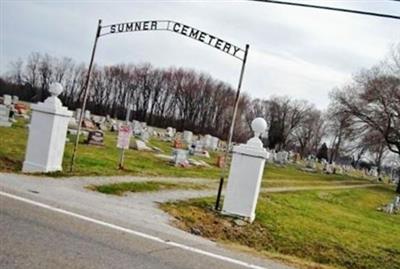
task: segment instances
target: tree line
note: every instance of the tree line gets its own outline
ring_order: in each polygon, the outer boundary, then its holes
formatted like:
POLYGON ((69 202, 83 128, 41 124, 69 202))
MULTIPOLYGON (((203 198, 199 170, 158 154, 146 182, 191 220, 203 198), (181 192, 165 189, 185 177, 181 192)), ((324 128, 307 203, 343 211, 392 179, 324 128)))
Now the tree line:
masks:
MULTIPOLYGON (((350 83, 342 88, 333 89, 330 94, 330 104, 326 111, 321 111, 308 101, 295 99, 285 96, 276 96, 266 99, 253 99, 245 94, 241 95, 235 127, 234 140, 238 142, 246 141, 251 135, 250 124, 255 117, 263 117, 267 122, 269 127, 267 135, 262 138, 269 148, 279 150, 296 150, 303 158, 311 154, 321 156, 321 148, 328 148, 327 154, 323 154, 328 161, 339 161, 344 158, 351 158, 355 166, 367 158, 370 162, 379 167, 390 151, 400 157, 400 44, 395 46, 384 61, 369 69, 361 70, 350 83)), ((235 96, 235 89, 228 84, 212 77, 208 74, 185 68, 157 68, 145 62, 145 64, 122 64, 106 66, 95 66, 91 78, 87 107, 93 114, 108 115, 124 120, 128 106, 133 106, 132 118, 159 127, 171 126, 181 130, 189 130, 201 134, 211 134, 226 140, 229 131, 235 96)), ((65 105, 73 110, 81 106, 83 97, 83 85, 88 67, 69 58, 57 58, 46 54, 32 53, 26 59, 12 62, 7 74, 0 79, 0 94, 8 93, 19 96, 23 100, 37 102, 45 99, 48 95, 48 88, 51 82, 61 82, 64 86, 64 91, 60 97, 65 105)))

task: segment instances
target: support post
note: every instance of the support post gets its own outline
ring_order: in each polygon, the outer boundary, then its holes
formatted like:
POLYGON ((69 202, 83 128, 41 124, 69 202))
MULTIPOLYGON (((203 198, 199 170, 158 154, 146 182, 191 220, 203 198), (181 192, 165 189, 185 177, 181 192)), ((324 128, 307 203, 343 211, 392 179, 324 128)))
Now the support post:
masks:
POLYGON ((82 106, 81 113, 79 116, 78 128, 74 146, 70 167, 70 172, 72 172, 74 168, 75 158, 76 160, 77 148, 79 143, 79 139, 83 117, 86 108, 86 104, 88 96, 89 90, 90 79, 95 53, 98 39, 100 35, 101 29, 101 18, 98 22, 98 25, 95 38, 94 45, 92 50, 91 59, 89 65, 87 74, 84 87, 84 97, 82 106))
POLYGON ((227 147, 225 153, 224 161, 224 165, 222 169, 221 176, 220 185, 218 191, 216 204, 215 207, 217 211, 219 207, 219 203, 222 190, 224 181, 225 173, 227 165, 226 165, 233 137, 234 126, 235 124, 238 106, 239 101, 240 97, 241 87, 246 64, 249 47, 249 44, 246 44, 243 61, 242 60, 242 65, 237 89, 236 94, 233 113, 232 115, 232 119, 230 128, 229 133, 227 147))

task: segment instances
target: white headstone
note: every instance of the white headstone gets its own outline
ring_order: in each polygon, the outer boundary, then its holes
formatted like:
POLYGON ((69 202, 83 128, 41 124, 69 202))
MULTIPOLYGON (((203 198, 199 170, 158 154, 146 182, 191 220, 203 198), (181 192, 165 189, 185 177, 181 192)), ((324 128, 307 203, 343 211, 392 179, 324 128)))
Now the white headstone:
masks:
POLYGON ((216 150, 218 147, 219 139, 217 137, 213 137, 212 135, 211 140, 211 147, 210 147, 212 150, 216 150))
POLYGON ((186 131, 186 129, 183 133, 183 139, 186 144, 191 144, 192 142, 193 133, 190 131, 186 131))
POLYGON ((62 170, 62 163, 67 131, 67 127, 69 120, 73 113, 63 106, 57 96, 62 92, 63 88, 61 84, 57 83, 50 84, 49 90, 51 94, 51 97, 49 97, 42 103, 31 105, 32 115, 30 124, 28 141, 25 158, 22 170, 24 172, 49 172, 62 170))
POLYGON ((205 148, 210 149, 211 147, 211 145, 212 141, 211 143, 212 136, 208 134, 204 136, 203 140, 203 144, 205 148))
POLYGON ((89 110, 85 110, 84 117, 85 119, 90 120, 91 118, 91 112, 89 110))
POLYGON ((175 149, 173 153, 174 161, 175 165, 184 165, 188 164, 188 152, 187 150, 179 149, 175 149))
POLYGON ((12 103, 12 99, 11 95, 9 95, 5 94, 4 96, 3 94, 3 104, 7 106, 10 106, 12 103))
POLYGON ((82 110, 79 108, 77 108, 75 112, 75 117, 78 121, 80 117, 80 115, 82 110))
POLYGON ((262 141, 259 138, 260 134, 266 130, 267 125, 264 119, 260 118, 255 118, 251 125, 254 135, 246 144, 242 144, 238 146, 233 146, 233 152, 225 198, 224 197, 223 213, 231 215, 237 215, 245 218, 252 222, 255 217, 255 211, 257 203, 264 168, 265 160, 268 156, 268 152, 263 147, 262 141))
POLYGON ((10 122, 9 118, 10 108, 5 105, 0 105, 0 127, 10 127, 12 123, 10 122))
POLYGON ((19 101, 19 97, 17 96, 12 96, 12 103, 15 104, 19 101))
POLYGON ((165 134, 166 136, 172 138, 174 135, 173 128, 171 127, 167 127, 165 134))

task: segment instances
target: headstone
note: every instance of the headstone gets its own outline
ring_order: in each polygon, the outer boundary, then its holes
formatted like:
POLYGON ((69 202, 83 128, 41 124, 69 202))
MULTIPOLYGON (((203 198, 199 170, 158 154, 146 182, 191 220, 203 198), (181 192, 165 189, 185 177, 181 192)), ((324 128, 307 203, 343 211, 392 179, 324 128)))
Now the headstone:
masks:
POLYGON ((312 169, 316 169, 316 163, 314 159, 311 159, 307 161, 306 167, 312 169))
POLYGON ((294 153, 292 157, 293 161, 293 163, 295 163, 299 162, 301 158, 300 154, 296 152, 297 153, 294 153))
POLYGON ((225 156, 221 155, 220 154, 217 158, 217 162, 216 163, 217 167, 222 168, 226 167, 225 166, 225 156))
POLYGON ((50 96, 42 103, 35 104, 31 106, 32 111, 32 115, 30 124, 28 141, 25 158, 22 169, 23 172, 49 172, 62 170, 62 162, 66 139, 68 122, 73 113, 63 106, 60 100, 57 96, 63 91, 62 85, 58 83, 52 83, 49 88, 50 96))
POLYGON ((171 127, 167 127, 165 134, 166 137, 168 137, 172 138, 174 135, 173 128, 171 127))
POLYGON ((186 129, 183 133, 183 140, 187 145, 188 143, 188 145, 192 143, 192 141, 193 133, 190 131, 186 131, 186 129))
POLYGON ((181 149, 177 149, 173 151, 173 153, 174 161, 175 165, 187 166, 189 164, 188 159, 188 151, 186 150, 181 149))
POLYGON ((203 140, 203 144, 205 148, 210 149, 211 147, 211 142, 212 144, 211 139, 212 139, 211 135, 208 134, 204 136, 203 140))
POLYGON ((78 121, 79 120, 81 112, 82 111, 81 108, 77 108, 75 112, 75 117, 78 121))
POLYGON ((334 170, 333 172, 333 164, 326 163, 326 166, 325 164, 323 171, 324 169, 325 173, 329 174, 333 174, 334 170))
POLYGON ((212 150, 216 150, 218 148, 219 140, 217 137, 211 137, 211 148, 212 150))
POLYGON ((90 131, 88 135, 87 141, 86 142, 87 144, 96 145, 104 145, 104 133, 101 131, 98 130, 94 131, 90 131))
POLYGON ((173 148, 179 149, 183 148, 183 146, 181 141, 178 137, 174 139, 173 144, 173 148))
POLYGON ((12 99, 11 95, 9 95, 5 94, 4 96, 3 94, 3 104, 7 106, 11 106, 12 104, 12 99))
POLYGON ((28 110, 28 106, 22 103, 18 103, 14 105, 14 108, 16 112, 20 115, 26 115, 28 110))
POLYGON ((229 215, 236 215, 244 218, 251 222, 255 219, 255 211, 259 194, 263 172, 264 170, 265 160, 268 156, 268 152, 263 148, 263 144, 259 137, 266 129, 267 125, 264 119, 260 118, 257 118, 252 121, 251 126, 255 136, 249 140, 246 144, 242 144, 238 146, 234 146, 228 181, 222 212, 229 215))
POLYGON ((78 121, 73 117, 72 116, 69 120, 68 124, 68 128, 74 129, 78 129, 78 121))
POLYGON ((138 139, 135 139, 134 143, 132 147, 137 150, 142 151, 152 151, 152 149, 146 145, 146 143, 138 139))
POLYGON ((148 131, 142 131, 140 137, 142 141, 148 142, 148 141, 150 137, 150 135, 148 131))
POLYGON ((9 121, 10 108, 5 105, 0 105, 0 127, 9 127, 13 124, 9 121))
POLYGON ((135 135, 139 135, 141 134, 143 130, 142 126, 139 121, 133 120, 135 121, 132 121, 133 134, 135 135))
POLYGON ((393 203, 395 208, 398 209, 396 208, 400 208, 400 196, 396 196, 393 203))
POLYGON ((91 129, 95 129, 96 127, 91 120, 85 119, 82 122, 82 127, 84 128, 91 129))
POLYGON ((19 97, 14 95, 13 97, 12 95, 12 103, 15 104, 19 101, 19 97))
POLYGON ((86 110, 84 114, 84 119, 89 120, 91 119, 91 112, 88 110, 86 110))
POLYGON ((287 163, 288 154, 289 153, 285 151, 281 151, 277 153, 276 154, 276 158, 275 162, 282 165, 287 163))
POLYGON ((374 168, 371 168, 370 172, 370 176, 374 177, 378 177, 378 172, 376 167, 372 167, 374 168))

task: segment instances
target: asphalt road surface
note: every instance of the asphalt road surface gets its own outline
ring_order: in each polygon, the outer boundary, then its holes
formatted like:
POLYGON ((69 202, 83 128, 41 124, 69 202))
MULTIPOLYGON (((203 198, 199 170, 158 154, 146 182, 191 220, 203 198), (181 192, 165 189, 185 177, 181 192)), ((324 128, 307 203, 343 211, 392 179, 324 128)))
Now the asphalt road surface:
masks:
POLYGON ((30 204, 0 195, 0 269, 15 268, 137 268, 216 268, 220 269, 227 268, 250 268, 227 261, 197 253, 114 229, 30 204))

